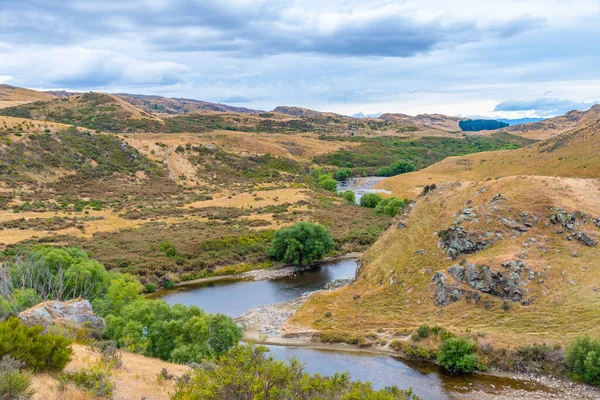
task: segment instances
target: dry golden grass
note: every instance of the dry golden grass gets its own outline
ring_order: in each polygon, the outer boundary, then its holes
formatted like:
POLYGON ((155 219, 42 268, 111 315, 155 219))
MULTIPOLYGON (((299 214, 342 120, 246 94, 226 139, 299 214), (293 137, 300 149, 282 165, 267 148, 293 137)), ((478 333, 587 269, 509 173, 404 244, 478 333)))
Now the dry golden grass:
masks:
MULTIPOLYGON (((113 369, 111 380, 115 383, 114 400, 126 400, 144 398, 151 400, 168 400, 174 391, 173 381, 164 381, 160 382, 156 379, 164 367, 170 373, 178 377, 190 371, 189 367, 177 364, 168 363, 158 359, 146 357, 126 352, 122 354, 123 369, 113 369)), ((72 387, 67 391, 58 391, 58 381, 55 377, 48 374, 35 375, 33 384, 36 394, 33 399, 40 400, 91 399, 89 395, 81 392, 72 387)), ((81 345, 73 344, 74 353, 73 359, 66 367, 66 371, 75 371, 91 367, 99 362, 100 356, 81 345)))
POLYGON ((1 84, 0 87, 0 102, 8 101, 19 102, 29 102, 41 100, 50 100, 56 97, 53 95, 29 89, 10 86, 1 84))
MULTIPOLYGON (((408 229, 389 228, 364 256, 364 267, 358 282, 340 290, 312 297, 289 322, 287 328, 291 332, 312 329, 341 332, 354 335, 377 329, 414 329, 422 324, 439 325, 457 333, 478 332, 485 335, 486 339, 505 346, 529 342, 566 343, 582 333, 600 335, 600 296, 593 288, 600 288, 600 275, 597 270, 600 251, 599 247, 587 247, 576 241, 568 241, 547 226, 549 207, 564 207, 570 211, 582 211, 594 217, 600 216, 600 182, 591 180, 523 176, 509 177, 483 183, 467 183, 445 186, 434 194, 418 200, 407 221, 408 229), (503 311, 503 299, 483 294, 480 305, 468 304, 464 299, 440 310, 433 302, 434 288, 430 287, 433 272, 442 271, 464 259, 470 262, 498 267, 500 263, 521 257, 521 250, 526 250, 525 264, 539 272, 549 265, 542 283, 538 278, 529 282, 528 288, 534 300, 528 307, 512 302, 510 311, 503 311), (503 232, 504 238, 485 250, 450 261, 438 246, 435 233, 450 226, 461 210, 466 208, 467 200, 479 216, 479 223, 462 223, 465 227, 480 232, 503 232), (534 213, 540 218, 539 224, 524 234, 513 237, 498 221, 503 216, 515 217, 522 211, 534 213), (490 201, 497 192, 509 199, 493 211, 490 201), (484 300, 492 300, 492 308, 488 310, 482 306, 484 300), (417 249, 425 249, 426 255, 413 254, 417 249), (488 188, 484 194, 478 192, 485 184, 488 188), (326 311, 333 313, 331 318, 323 317, 326 311), (571 257, 572 252, 578 252, 578 257, 571 257)), ((598 229, 588 222, 583 229, 597 237, 598 229)), ((454 280, 446 273, 447 279, 454 280)))
POLYGON ((194 202, 186 204, 186 208, 195 207, 193 208, 216 207, 228 207, 247 208, 251 206, 255 208, 288 203, 296 203, 302 200, 309 200, 309 196, 305 194, 303 189, 291 188, 286 188, 282 189, 278 189, 261 191, 257 191, 252 193, 248 192, 232 195, 225 193, 216 196, 211 200, 194 202))

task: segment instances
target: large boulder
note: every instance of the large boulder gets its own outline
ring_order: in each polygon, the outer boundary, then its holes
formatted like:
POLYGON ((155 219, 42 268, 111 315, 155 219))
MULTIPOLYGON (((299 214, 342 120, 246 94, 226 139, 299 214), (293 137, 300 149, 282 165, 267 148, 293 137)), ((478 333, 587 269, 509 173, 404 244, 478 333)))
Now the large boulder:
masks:
POLYGON ((99 330, 103 330, 105 326, 103 319, 95 314, 88 300, 79 298, 64 302, 52 300, 41 303, 24 311, 19 314, 19 318, 26 324, 30 326, 39 325, 46 327, 52 326, 56 326, 79 329, 86 328, 91 328, 99 330))

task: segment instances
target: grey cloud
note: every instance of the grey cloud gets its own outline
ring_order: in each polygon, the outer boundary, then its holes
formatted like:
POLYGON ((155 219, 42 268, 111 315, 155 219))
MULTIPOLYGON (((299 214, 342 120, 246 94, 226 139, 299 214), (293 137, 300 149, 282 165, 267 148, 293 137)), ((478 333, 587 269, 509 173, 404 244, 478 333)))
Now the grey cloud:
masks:
POLYGON ((537 98, 539 99, 525 100, 511 100, 500 103, 494 107, 494 111, 535 111, 537 115, 544 116, 550 116, 562 114, 572 110, 586 110, 599 102, 593 102, 589 103, 583 102, 575 102, 568 100, 563 100, 555 98, 537 98))
POLYGON ((345 14, 339 14, 340 20, 334 28, 322 30, 318 22, 310 19, 293 18, 286 14, 294 3, 287 1, 263 1, 235 4, 212 0, 183 0, 175 2, 155 2, 110 0, 81 2, 73 0, 64 0, 60 2, 37 0, 4 0, 0 20, 8 21, 0 27, 0 36, 32 43, 63 44, 94 39, 100 37, 136 36, 143 43, 160 51, 212 51, 247 57, 252 57, 288 53, 304 53, 339 56, 368 56, 407 57, 429 52, 437 48, 475 42, 490 37, 510 37, 543 25, 543 20, 531 17, 523 17, 487 26, 479 26, 475 20, 458 22, 434 20, 426 22, 418 21, 407 15, 400 15, 398 11, 387 12, 385 8, 360 21, 345 14))

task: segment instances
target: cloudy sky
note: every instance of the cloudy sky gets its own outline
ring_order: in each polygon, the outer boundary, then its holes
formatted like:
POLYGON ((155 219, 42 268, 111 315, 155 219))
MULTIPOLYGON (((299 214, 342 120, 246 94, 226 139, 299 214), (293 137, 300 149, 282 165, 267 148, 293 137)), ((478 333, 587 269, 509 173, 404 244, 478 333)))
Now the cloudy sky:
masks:
POLYGON ((355 113, 400 112, 410 114, 439 112, 452 115, 504 117, 551 116, 573 109, 585 109, 600 100, 600 0, 407 0, 403 1, 353 0, 0 0, 0 83, 33 88, 138 93, 193 98, 267 110, 279 105, 294 105, 351 115, 355 113))

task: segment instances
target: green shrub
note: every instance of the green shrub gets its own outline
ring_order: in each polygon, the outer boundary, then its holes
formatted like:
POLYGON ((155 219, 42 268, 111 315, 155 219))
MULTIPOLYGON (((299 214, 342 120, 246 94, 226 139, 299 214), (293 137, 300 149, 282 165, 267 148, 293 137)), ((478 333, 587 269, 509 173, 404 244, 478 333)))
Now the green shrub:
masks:
POLYGON ((70 346, 70 340, 61 336, 42 334, 44 328, 40 326, 29 327, 24 324, 17 318, 13 317, 4 322, 0 322, 0 357, 9 356, 23 362, 27 368, 36 371, 61 371, 71 359, 72 350, 70 346))
POLYGON ((375 206, 375 213, 387 215, 393 217, 407 204, 407 200, 399 199, 395 197, 383 199, 375 206))
POLYGON ((583 380, 585 382, 598 386, 600 386, 600 340, 596 338, 590 338, 589 336, 577 337, 571 345, 567 347, 565 357, 565 366, 575 379, 583 380))
POLYGON ((157 357, 167 361, 173 361, 181 363, 201 362, 204 358, 222 354, 239 341, 241 337, 241 330, 231 318, 220 314, 214 315, 205 313, 197 307, 188 307, 178 304, 171 306, 160 300, 151 300, 140 298, 123 308, 119 314, 110 314, 106 316, 106 335, 117 343, 119 347, 151 357, 157 357))
POLYGON ((4 356, 0 362, 0 399, 7 400, 13 399, 20 400, 28 400, 32 398, 35 393, 31 388, 32 382, 30 373, 22 370, 24 363, 9 356, 4 356))
POLYGON ((432 331, 432 329, 427 325, 422 325, 417 328, 417 334, 419 338, 425 338, 429 337, 432 331))
POLYGON ((357 203, 356 202, 356 198, 354 192, 353 192, 349 190, 342 193, 341 192, 341 197, 345 200, 353 204, 357 203))
POLYGON ((342 181, 347 179, 351 177, 352 176, 352 172, 350 169, 346 168, 342 168, 337 171, 335 175, 335 179, 338 181, 342 181))
POLYGON ((267 355, 269 349, 260 346, 238 345, 225 355, 217 359, 214 366, 195 369, 190 380, 179 380, 173 400, 197 400, 262 399, 307 399, 356 400, 361 399, 384 400, 417 400, 411 389, 403 390, 393 387, 378 391, 372 390, 370 383, 351 382, 348 373, 336 374, 330 377, 305 373, 302 363, 295 359, 284 362, 267 355))
POLYGON ((415 165, 411 163, 406 161, 400 160, 387 167, 383 167, 377 170, 377 176, 384 176, 388 177, 414 171, 415 169, 415 165))
POLYGON ((469 338, 461 337, 463 338, 449 338, 442 343, 439 349, 437 358, 440 365, 449 370, 455 372, 465 372, 469 373, 474 371, 477 365, 476 346, 469 338))
POLYGON ((321 225, 309 222, 299 222, 289 227, 279 230, 276 234, 267 251, 267 256, 272 258, 280 262, 307 265, 314 261, 319 260, 335 248, 335 244, 328 229, 321 225))
POLYGON ((375 193, 369 193, 364 195, 363 195, 360 200, 360 206, 370 208, 375 208, 383 199, 381 196, 375 193))
POLYGON ((152 293, 156 291, 157 289, 157 285, 153 283, 147 283, 144 288, 145 292, 150 293, 152 293))
POLYGON ((323 188, 329 191, 335 191, 337 188, 337 181, 334 179, 329 175, 321 175, 318 180, 318 185, 323 188))

